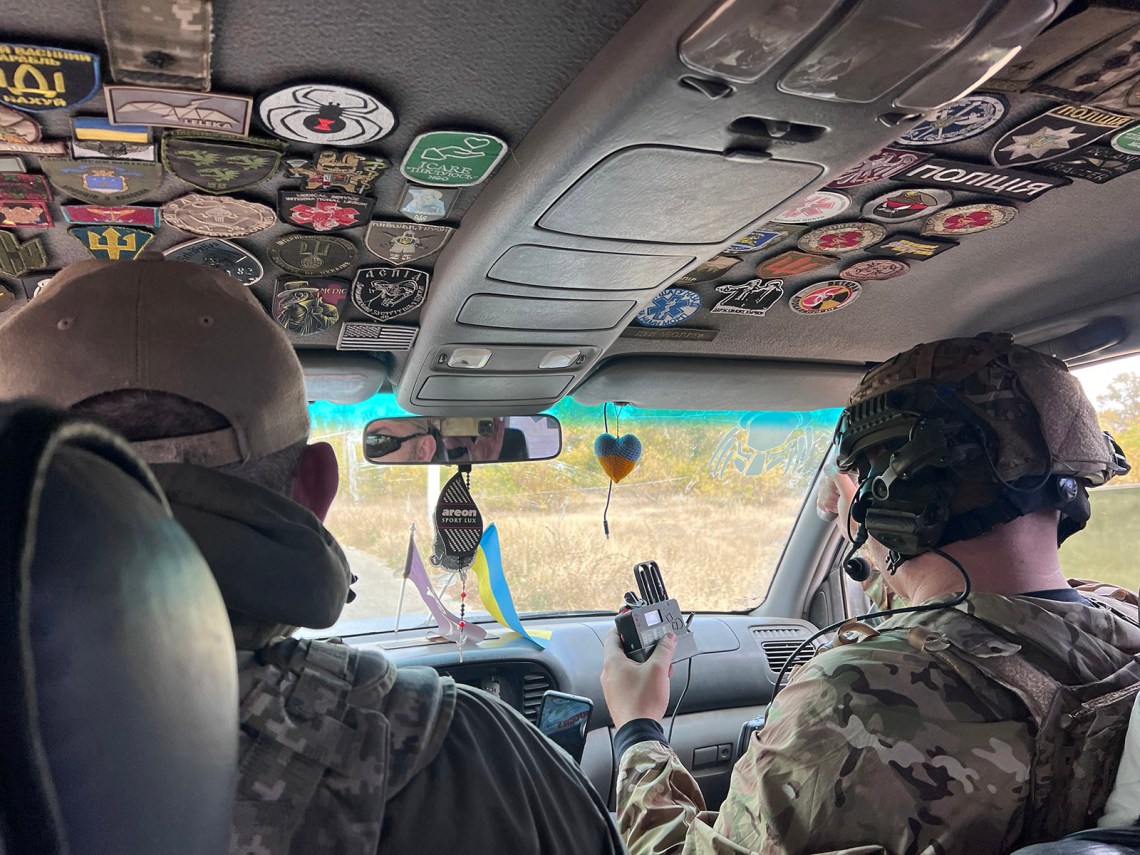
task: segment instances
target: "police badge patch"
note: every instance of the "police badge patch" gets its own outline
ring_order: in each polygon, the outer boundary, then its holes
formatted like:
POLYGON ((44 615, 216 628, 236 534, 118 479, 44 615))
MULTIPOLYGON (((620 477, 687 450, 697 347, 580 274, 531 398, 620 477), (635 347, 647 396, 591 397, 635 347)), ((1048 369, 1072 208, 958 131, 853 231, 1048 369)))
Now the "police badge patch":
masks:
POLYGON ((386 321, 413 311, 421 306, 426 297, 430 277, 427 273, 409 268, 376 266, 358 268, 351 291, 353 305, 364 314, 379 321, 386 321))
POLYGON ((172 131, 162 135, 162 162, 170 172, 183 181, 207 193, 223 194, 258 184, 275 174, 287 145, 274 140, 203 134, 198 132, 172 131))
POLYGON ((365 248, 375 256, 394 265, 410 264, 439 252, 449 241, 454 231, 452 227, 393 221, 374 221, 369 224, 364 237, 365 248))
POLYGON ((658 294, 635 318, 636 322, 642 326, 659 328, 676 326, 687 320, 697 312, 701 305, 701 298, 698 292, 683 288, 669 287, 658 294))
POLYGON ((0 43, 0 103, 27 111, 36 112, 72 107, 87 101, 95 94, 99 83, 99 59, 96 54, 62 48, 0 43))
POLYGON ((998 166, 1024 166, 1058 158, 1135 122, 1132 117, 1092 107, 1067 104, 1055 108, 1010 130, 995 143, 991 151, 991 161, 998 166))
POLYGON ((1140 153, 1127 153, 1120 151, 1114 141, 1114 145, 1095 144, 1087 146, 1071 154, 1043 164, 1036 168, 1043 173, 1081 179, 1101 184, 1130 173, 1140 167, 1140 153))
POLYGON ((161 183, 163 172, 160 164, 137 161, 58 158, 43 158, 40 163, 42 169, 56 188, 69 195, 90 203, 130 202, 141 198, 153 192, 161 183))
POLYGON ((347 298, 349 283, 345 280, 330 278, 298 279, 283 277, 277 281, 272 309, 272 315, 277 323, 293 335, 304 336, 320 333, 335 327, 343 315, 343 308, 347 298))
POLYGON ((163 254, 168 260, 195 263, 214 268, 248 287, 261 280, 264 274, 264 268, 258 259, 238 245, 219 238, 200 238, 168 249, 163 254))
POLYGON ((94 258, 105 260, 132 260, 147 247, 154 238, 154 234, 145 230, 116 225, 75 227, 68 230, 71 235, 83 245, 94 258))
POLYGON ((320 233, 333 232, 364 225, 372 214, 375 198, 358 195, 282 190, 278 196, 278 211, 281 221, 320 233))

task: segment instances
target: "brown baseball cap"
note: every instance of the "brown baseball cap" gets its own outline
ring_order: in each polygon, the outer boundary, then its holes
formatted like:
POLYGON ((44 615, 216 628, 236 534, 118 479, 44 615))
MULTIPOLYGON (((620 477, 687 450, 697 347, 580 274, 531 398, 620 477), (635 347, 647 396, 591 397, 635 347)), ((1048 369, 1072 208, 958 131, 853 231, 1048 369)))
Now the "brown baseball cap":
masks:
POLYGON ((133 443, 140 454, 150 463, 182 462, 213 467, 261 458, 308 437, 309 424, 302 369, 287 337, 243 285, 208 266, 166 260, 156 252, 145 252, 132 261, 86 261, 65 267, 35 298, 0 327, 0 399, 35 398, 65 409, 97 395, 120 390, 137 389, 172 393, 209 407, 226 417, 231 427, 198 435, 133 443))

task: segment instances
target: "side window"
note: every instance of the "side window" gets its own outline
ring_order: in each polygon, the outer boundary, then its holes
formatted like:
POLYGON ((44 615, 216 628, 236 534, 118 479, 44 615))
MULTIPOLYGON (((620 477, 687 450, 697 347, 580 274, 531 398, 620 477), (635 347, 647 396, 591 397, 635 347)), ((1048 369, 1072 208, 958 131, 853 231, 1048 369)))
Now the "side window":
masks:
POLYGON ((1102 428, 1110 432, 1124 450, 1133 468, 1128 475, 1115 478, 1108 484, 1090 491, 1092 517, 1085 530, 1074 535, 1062 546, 1060 553, 1061 568, 1069 578, 1093 579, 1118 585, 1133 590, 1140 586, 1140 559, 1135 551, 1140 539, 1140 355, 1074 371, 1097 410, 1102 428))

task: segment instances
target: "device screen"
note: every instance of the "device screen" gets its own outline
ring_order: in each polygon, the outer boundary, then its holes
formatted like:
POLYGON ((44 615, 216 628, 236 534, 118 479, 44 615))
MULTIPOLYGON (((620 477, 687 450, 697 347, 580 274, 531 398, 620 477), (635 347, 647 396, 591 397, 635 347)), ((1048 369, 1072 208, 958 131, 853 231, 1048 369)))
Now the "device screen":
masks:
POLYGON ((653 610, 655 611, 645 612, 643 616, 647 627, 656 625, 662 622, 661 614, 659 610, 653 610))
POLYGON ((575 761, 580 763, 583 754, 593 702, 588 698, 555 691, 547 690, 543 697, 539 712, 538 725, 541 732, 566 751, 575 761))

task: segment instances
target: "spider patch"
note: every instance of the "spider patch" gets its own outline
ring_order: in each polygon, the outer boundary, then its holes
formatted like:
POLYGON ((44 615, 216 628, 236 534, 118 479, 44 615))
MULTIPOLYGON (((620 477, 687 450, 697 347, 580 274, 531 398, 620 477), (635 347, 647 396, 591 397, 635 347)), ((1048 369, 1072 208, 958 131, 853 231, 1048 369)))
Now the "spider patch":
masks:
POLYGON ((348 146, 364 144, 384 137, 394 129, 396 120, 392 111, 375 97, 361 91, 341 86, 324 84, 304 84, 286 87, 264 97, 258 107, 260 120, 273 134, 283 139, 313 144, 348 146))

